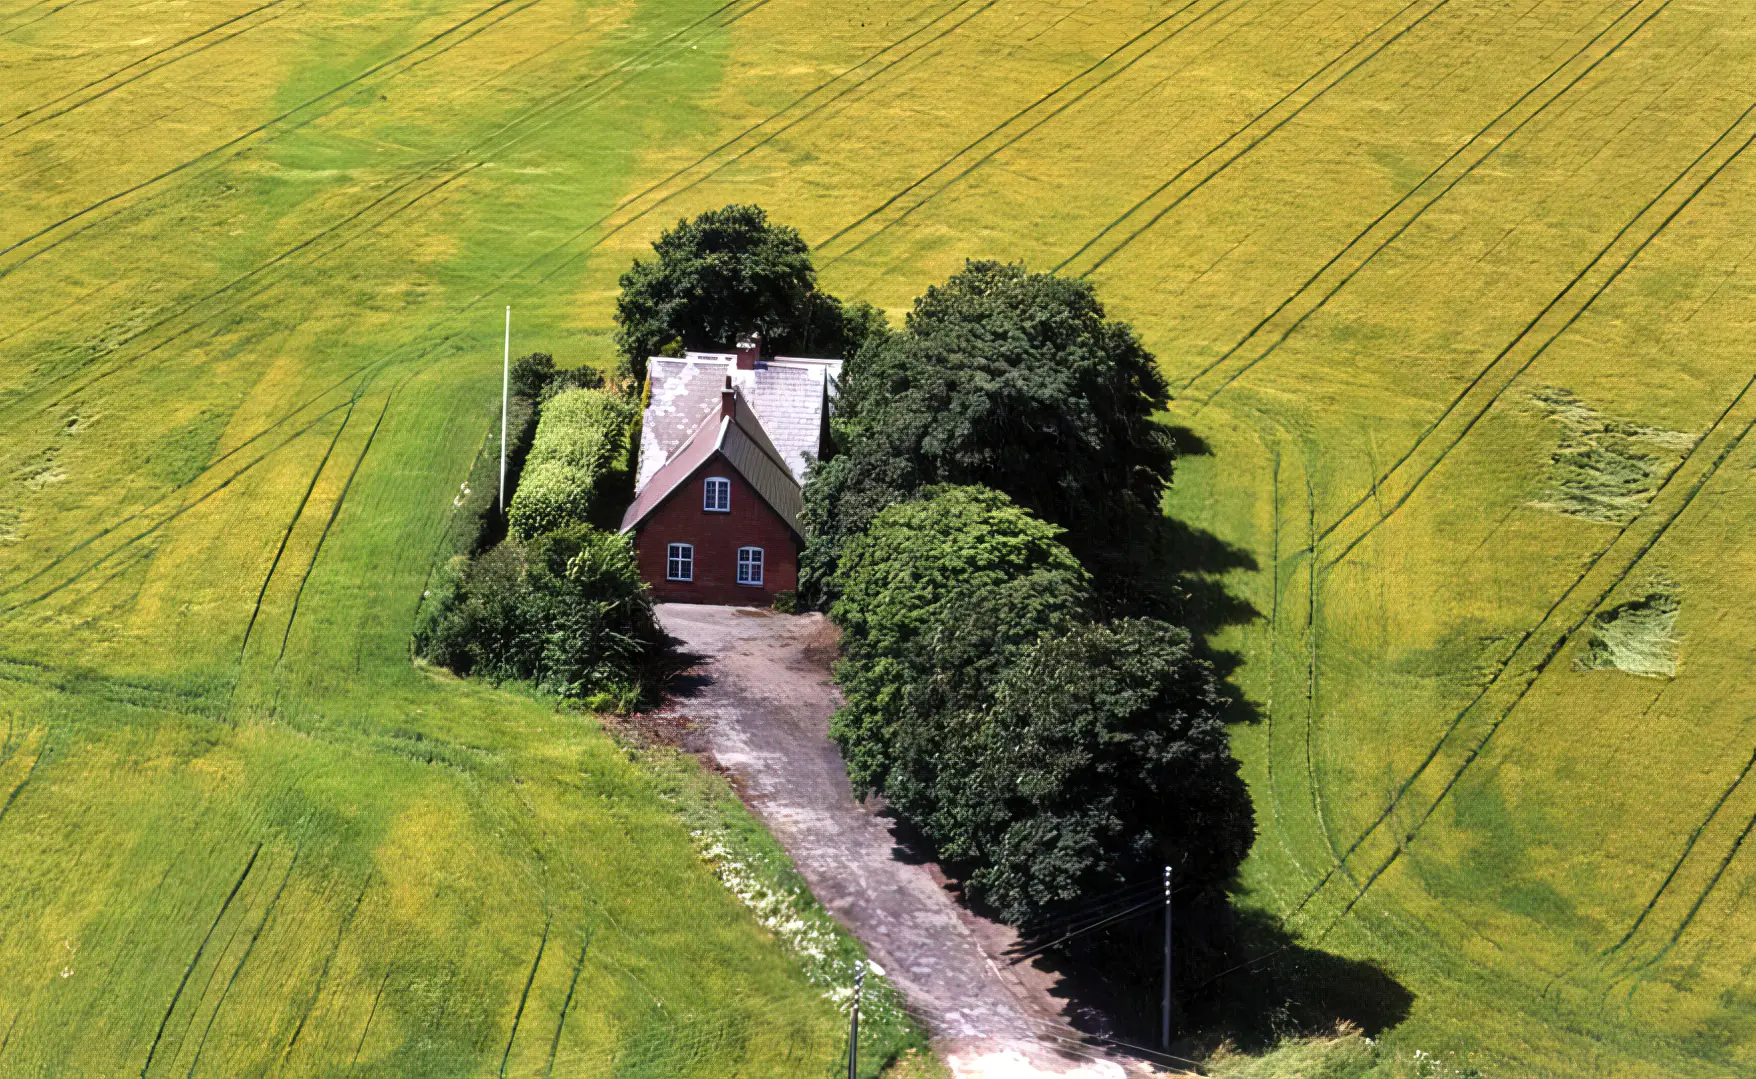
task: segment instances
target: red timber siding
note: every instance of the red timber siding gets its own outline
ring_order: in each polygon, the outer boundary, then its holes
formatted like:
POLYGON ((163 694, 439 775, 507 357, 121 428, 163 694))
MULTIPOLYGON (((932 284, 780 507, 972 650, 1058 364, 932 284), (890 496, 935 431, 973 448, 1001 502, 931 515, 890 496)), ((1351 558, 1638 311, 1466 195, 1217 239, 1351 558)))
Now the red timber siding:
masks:
POLYGON ((797 589, 798 540, 785 522, 723 457, 716 453, 649 515, 636 529, 635 543, 641 575, 659 601, 733 605, 769 605, 777 593, 797 589), (667 550, 670 543, 691 543, 696 551, 693 582, 667 581, 667 550), (763 547, 765 563, 764 583, 759 587, 737 583, 737 550, 745 546, 763 547), (703 510, 705 479, 724 476, 731 483, 730 512, 711 512, 703 510))

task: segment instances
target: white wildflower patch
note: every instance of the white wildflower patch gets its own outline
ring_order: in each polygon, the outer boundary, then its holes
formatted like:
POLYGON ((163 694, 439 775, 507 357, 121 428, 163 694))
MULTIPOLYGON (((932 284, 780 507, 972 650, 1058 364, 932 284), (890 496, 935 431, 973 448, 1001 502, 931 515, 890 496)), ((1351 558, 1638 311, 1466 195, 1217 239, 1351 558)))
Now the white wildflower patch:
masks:
POLYGON ((704 829, 691 832, 704 859, 711 865, 717 877, 799 961, 809 981, 820 988, 822 997, 846 1012, 852 1004, 856 975, 863 964, 866 970, 861 1008, 862 1018, 890 1022, 902 1021, 902 1005, 898 994, 882 977, 882 969, 864 958, 857 944, 800 881, 792 880, 758 852, 736 850, 737 842, 729 831, 704 829))

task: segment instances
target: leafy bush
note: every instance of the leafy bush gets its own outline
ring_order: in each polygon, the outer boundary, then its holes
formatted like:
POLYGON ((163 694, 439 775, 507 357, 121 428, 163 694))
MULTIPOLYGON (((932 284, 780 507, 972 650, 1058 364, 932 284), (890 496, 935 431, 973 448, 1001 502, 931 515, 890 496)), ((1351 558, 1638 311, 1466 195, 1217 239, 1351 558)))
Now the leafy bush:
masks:
POLYGON ((655 684, 667 640, 656 622, 649 595, 640 578, 632 546, 625 537, 578 524, 522 544, 510 539, 472 561, 455 557, 435 578, 414 633, 417 654, 462 675, 475 674, 495 680, 524 680, 563 697, 592 700, 595 705, 630 706, 655 684))
POLYGON ((979 704, 1011 651, 1032 644, 1042 633, 1066 629, 1087 603, 1088 579, 1075 558, 1055 540, 1059 530, 1032 517, 997 491, 966 487, 934 490, 926 500, 896 505, 878 515, 870 530, 850 543, 839 576, 841 598, 831 614, 842 628, 842 658, 835 672, 846 702, 831 721, 831 734, 841 746, 855 790, 879 790, 916 822, 930 822, 936 811, 937 765, 948 738, 947 720, 960 709, 979 704))
POLYGON ((1066 542, 1105 586, 1132 573, 1132 562, 1122 556, 1125 537, 1147 531, 1159 519, 1159 500, 1171 476, 1175 453, 1172 438, 1152 417, 1166 405, 1169 391, 1152 358, 1127 324, 1109 320, 1089 283, 994 262, 974 262, 917 300, 902 332, 873 334, 844 370, 835 432, 844 452, 816 468, 806 489, 806 521, 811 541, 800 572, 806 591, 830 588, 841 547, 886 506, 936 484, 979 484, 1003 491, 1022 507, 1067 530, 1066 542))
POLYGON ((599 390, 570 389, 553 396, 544 405, 524 471, 507 514, 512 534, 523 540, 578 523, 614 524, 610 518, 619 512, 630 482, 630 431, 635 418, 633 406, 611 394, 599 390))

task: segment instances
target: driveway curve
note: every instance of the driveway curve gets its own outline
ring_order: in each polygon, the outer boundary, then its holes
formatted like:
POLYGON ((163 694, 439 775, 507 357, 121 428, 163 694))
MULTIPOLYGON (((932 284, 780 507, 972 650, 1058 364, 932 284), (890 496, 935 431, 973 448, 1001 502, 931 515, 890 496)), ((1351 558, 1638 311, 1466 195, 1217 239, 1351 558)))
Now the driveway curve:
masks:
POLYGON ((912 857, 875 806, 855 801, 839 753, 827 734, 828 719, 840 701, 828 669, 835 652, 835 629, 819 615, 787 616, 750 608, 659 604, 660 623, 698 662, 691 672, 694 689, 669 709, 692 721, 715 760, 738 778, 746 800, 787 850, 821 902, 858 937, 928 1026, 937 1050, 959 1079, 1027 1079, 1038 1076, 1120 1079, 1131 1071, 1076 1040, 1045 984, 1029 984, 997 957, 1014 939, 1008 928, 975 916, 958 904, 935 866, 912 857))

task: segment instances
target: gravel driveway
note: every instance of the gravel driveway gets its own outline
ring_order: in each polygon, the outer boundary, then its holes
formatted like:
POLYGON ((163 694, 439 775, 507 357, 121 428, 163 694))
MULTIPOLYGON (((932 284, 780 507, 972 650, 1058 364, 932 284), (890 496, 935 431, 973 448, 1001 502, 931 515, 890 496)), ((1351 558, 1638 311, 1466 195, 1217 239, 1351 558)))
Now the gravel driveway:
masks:
POLYGON ((671 708, 697 723, 712 755, 741 780, 748 803, 784 845, 820 900, 859 938, 929 1026, 938 1050, 959 1079, 1050 1076, 1122 1079, 1123 1066, 1081 1046, 1078 1056, 1051 1050, 1057 1035, 1072 1036, 1042 975, 995 960, 1014 939, 1008 929, 970 914, 954 900, 934 865, 911 858, 893 836, 890 821, 854 799, 838 752, 827 736, 827 720, 840 700, 827 670, 834 653, 834 628, 819 615, 785 616, 748 608, 659 604, 662 626, 702 661, 694 671, 699 688, 671 708))

